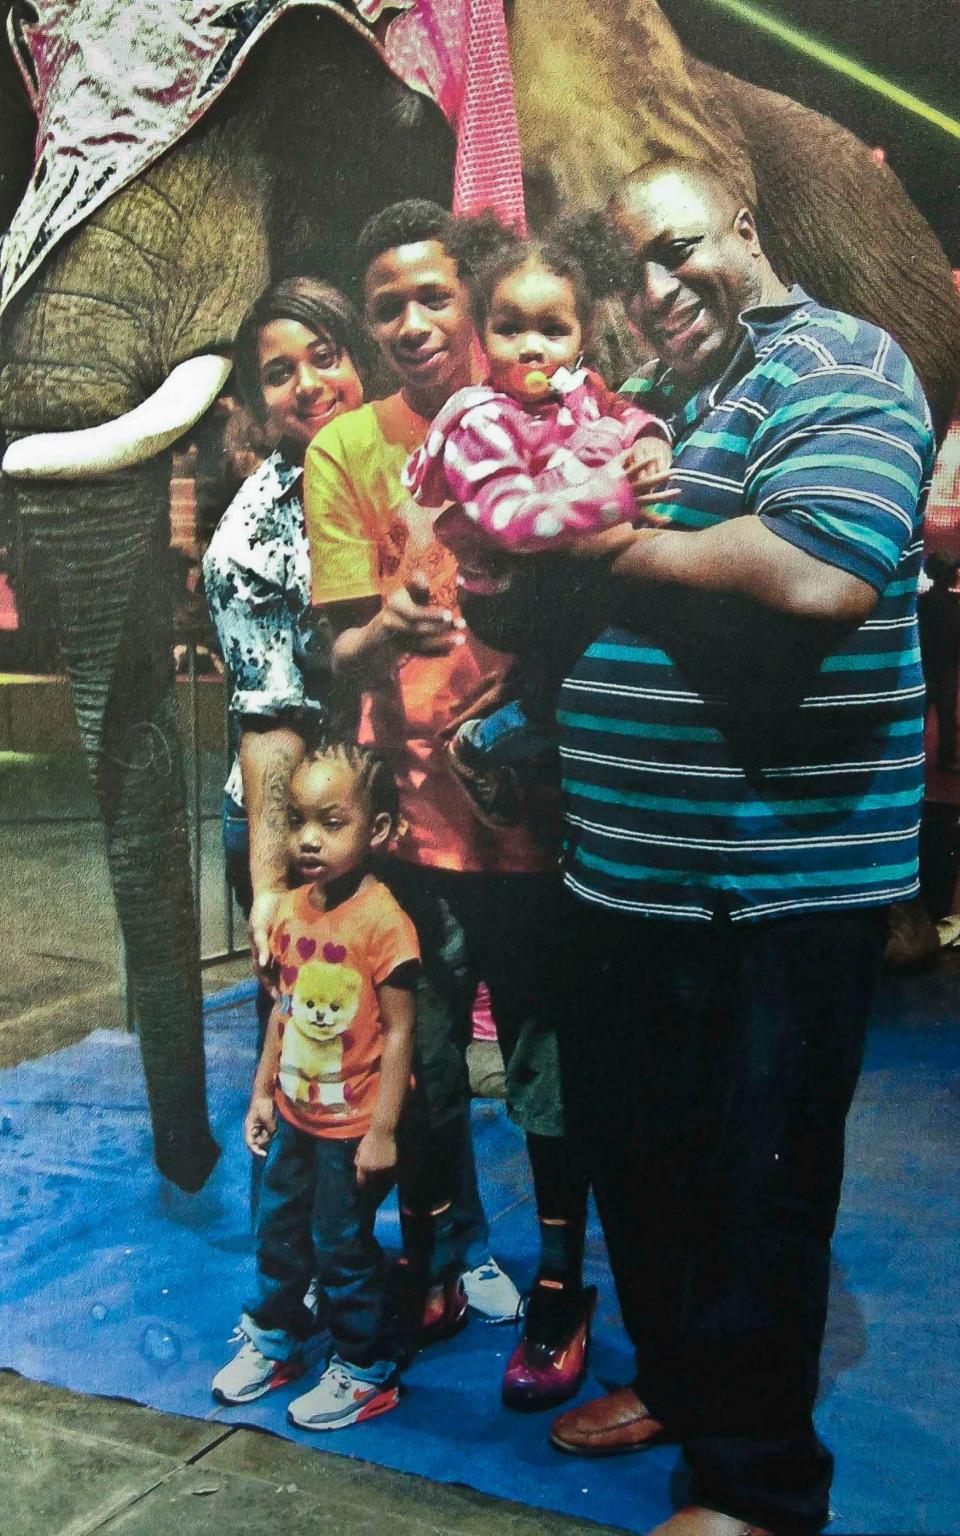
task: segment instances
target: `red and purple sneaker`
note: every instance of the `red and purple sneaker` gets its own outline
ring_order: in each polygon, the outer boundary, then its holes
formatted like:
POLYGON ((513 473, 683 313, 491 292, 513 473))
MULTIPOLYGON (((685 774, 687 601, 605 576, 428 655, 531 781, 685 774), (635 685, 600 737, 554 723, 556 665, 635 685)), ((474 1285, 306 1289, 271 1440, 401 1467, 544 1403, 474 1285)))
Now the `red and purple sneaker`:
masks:
POLYGON ((394 1377, 383 1383, 373 1382, 352 1372, 348 1364, 336 1360, 328 1366, 316 1387, 291 1402, 288 1408, 288 1419, 300 1428, 317 1431, 341 1429, 380 1415, 395 1408, 399 1402, 399 1385, 394 1377))
POLYGON ((574 1288, 539 1281, 534 1288, 525 1318, 524 1333, 508 1363, 503 1380, 502 1399, 506 1406, 519 1411, 536 1411, 554 1408, 576 1394, 585 1378, 590 1335, 590 1325, 597 1297, 596 1287, 574 1288))

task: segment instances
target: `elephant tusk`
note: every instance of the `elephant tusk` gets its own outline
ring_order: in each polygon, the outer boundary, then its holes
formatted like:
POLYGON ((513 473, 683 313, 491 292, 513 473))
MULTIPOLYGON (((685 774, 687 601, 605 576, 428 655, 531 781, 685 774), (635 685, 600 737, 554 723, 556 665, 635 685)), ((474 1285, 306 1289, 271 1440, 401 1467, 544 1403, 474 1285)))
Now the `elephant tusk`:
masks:
POLYGON ((143 462, 170 446, 207 411, 219 394, 233 367, 230 360, 217 354, 203 354, 177 364, 156 391, 129 412, 95 426, 74 431, 45 433, 27 436, 10 445, 2 460, 2 472, 13 479, 81 480, 98 478, 143 462))

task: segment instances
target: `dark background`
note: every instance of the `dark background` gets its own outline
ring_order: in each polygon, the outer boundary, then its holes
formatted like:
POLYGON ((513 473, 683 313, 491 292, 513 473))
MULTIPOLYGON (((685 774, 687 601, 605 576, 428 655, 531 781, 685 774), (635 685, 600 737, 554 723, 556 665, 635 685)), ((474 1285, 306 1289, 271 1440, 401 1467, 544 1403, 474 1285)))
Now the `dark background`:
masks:
MULTIPOLYGON (((842 123, 868 144, 886 149, 888 162, 937 233, 954 267, 960 267, 960 140, 893 103, 702 0, 659 0, 662 9, 689 51, 706 62, 769 89, 778 90, 842 123)), ((960 0, 752 0, 762 10, 858 62, 954 118, 960 118, 960 0)))

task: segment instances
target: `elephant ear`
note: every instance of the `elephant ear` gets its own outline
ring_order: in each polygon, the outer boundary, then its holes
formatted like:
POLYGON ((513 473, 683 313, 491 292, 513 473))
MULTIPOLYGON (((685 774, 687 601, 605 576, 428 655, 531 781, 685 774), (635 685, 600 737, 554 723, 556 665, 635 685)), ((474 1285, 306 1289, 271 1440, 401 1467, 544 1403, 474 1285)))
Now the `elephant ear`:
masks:
POLYGON ((904 348, 923 383, 940 436, 944 432, 960 387, 960 305, 949 264, 938 241, 889 167, 875 165, 865 144, 835 122, 788 99, 690 59, 691 76, 698 81, 706 108, 734 120, 753 166, 764 249, 781 278, 798 282, 823 304, 855 314, 888 330, 904 348))
POLYGON ((6 28, 10 5, 2 5, 0 9, 0 21, 4 34, 0 41, 0 233, 7 230, 29 184, 32 167, 36 134, 36 120, 19 70, 6 38, 6 28))

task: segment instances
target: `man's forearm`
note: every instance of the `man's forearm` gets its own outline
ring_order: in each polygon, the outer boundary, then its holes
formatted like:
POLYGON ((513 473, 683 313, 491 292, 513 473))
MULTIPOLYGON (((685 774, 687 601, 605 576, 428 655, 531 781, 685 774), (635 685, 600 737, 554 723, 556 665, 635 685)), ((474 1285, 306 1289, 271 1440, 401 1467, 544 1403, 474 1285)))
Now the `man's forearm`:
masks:
POLYGON ((812 556, 776 535, 755 516, 745 515, 701 531, 638 529, 633 545, 613 562, 612 572, 624 593, 646 585, 674 585, 709 592, 739 594, 779 612, 813 620, 858 625, 870 615, 878 595, 868 583, 812 556))
POLYGON ((249 829, 249 850, 251 883, 255 896, 263 891, 281 889, 286 885, 287 802, 290 779, 295 768, 303 759, 305 748, 303 737, 292 726, 276 724, 264 730, 244 729, 239 754, 249 829))

